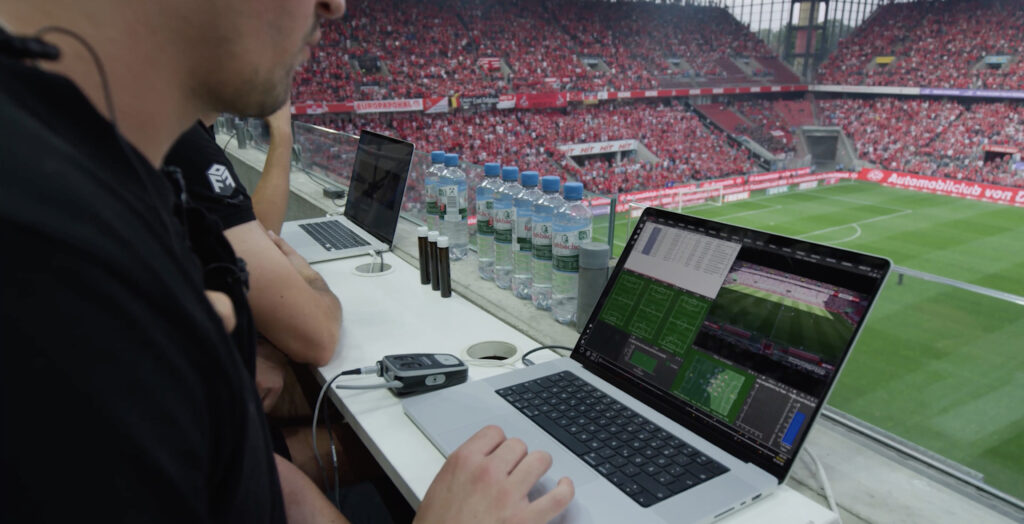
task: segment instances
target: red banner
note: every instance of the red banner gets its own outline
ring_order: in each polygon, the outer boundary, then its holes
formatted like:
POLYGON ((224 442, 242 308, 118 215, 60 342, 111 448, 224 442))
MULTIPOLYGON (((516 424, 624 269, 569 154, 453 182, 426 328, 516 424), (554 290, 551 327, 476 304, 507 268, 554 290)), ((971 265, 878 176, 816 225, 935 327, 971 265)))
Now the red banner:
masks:
POLYGON ((522 94, 516 95, 516 103, 515 107, 518 109, 533 109, 556 108, 566 107, 568 104, 568 98, 564 92, 557 92, 555 93, 544 93, 522 94))
POLYGON ((780 178, 785 178, 809 174, 812 170, 808 167, 802 168, 775 172, 754 174, 748 175, 748 182, 753 183, 771 180, 776 180, 780 178))
POLYGON ((1024 189, 1018 189, 988 184, 945 178, 934 177, 875 169, 862 169, 858 174, 858 179, 878 183, 885 186, 951 196, 955 196, 975 200, 1012 205, 1019 207, 1024 207, 1024 189))
POLYGON ((989 145, 985 145, 982 149, 987 152, 999 153, 1010 154, 1015 154, 1019 152, 1019 150, 1017 147, 1009 146, 989 145))
POLYGON ((300 115, 307 114, 342 113, 352 112, 354 110, 352 102, 330 103, 316 102, 318 103, 302 103, 293 105, 291 109, 292 114, 296 114, 300 115))
POLYGON ((360 114, 369 113, 396 112, 421 111, 424 109, 423 99, 405 99, 403 100, 360 101, 354 103, 355 112, 360 114))

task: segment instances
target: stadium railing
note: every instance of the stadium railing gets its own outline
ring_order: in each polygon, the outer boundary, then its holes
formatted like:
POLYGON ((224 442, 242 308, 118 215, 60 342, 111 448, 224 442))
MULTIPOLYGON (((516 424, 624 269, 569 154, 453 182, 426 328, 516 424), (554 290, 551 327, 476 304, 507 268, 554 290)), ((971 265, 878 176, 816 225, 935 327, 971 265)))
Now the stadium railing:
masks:
MULTIPOLYGON (((913 514, 919 511, 939 512, 934 488, 921 483, 918 474, 982 506, 994 509, 1013 521, 1024 517, 1024 477, 1022 448, 1013 444, 1021 421, 1021 391, 1019 341, 1024 339, 1024 298, 899 266, 888 281, 822 415, 830 428, 813 432, 807 445, 816 450, 832 473, 841 507, 846 495, 850 511, 869 521, 889 521, 893 507, 863 502, 881 497, 899 497, 913 514), (880 470, 894 479, 912 472, 899 488, 870 479, 880 470), (871 449, 870 460, 850 456, 847 448, 862 445, 871 449)), ((573 346, 576 331, 563 325, 476 276, 475 253, 452 265, 455 291, 506 320, 537 340, 573 346)), ((348 185, 357 137, 296 122, 293 165, 321 185, 348 185)), ((595 212, 594 240, 608 243, 617 254, 616 237, 625 238, 633 224, 615 196, 588 194, 587 198, 595 212)), ((403 203, 403 222, 398 236, 414 237, 411 231, 425 221, 422 190, 423 173, 429 165, 429 152, 416 152, 403 203)), ((249 146, 266 150, 266 135, 260 124, 249 121, 244 142, 249 146)), ((417 256, 414 238, 396 242, 395 253, 414 264, 417 256)), ((471 188, 481 181, 483 166, 463 163, 471 188)), ((817 483, 812 474, 796 470, 793 481, 817 490, 817 483)), ((475 250, 475 227, 471 226, 471 250, 475 250)))

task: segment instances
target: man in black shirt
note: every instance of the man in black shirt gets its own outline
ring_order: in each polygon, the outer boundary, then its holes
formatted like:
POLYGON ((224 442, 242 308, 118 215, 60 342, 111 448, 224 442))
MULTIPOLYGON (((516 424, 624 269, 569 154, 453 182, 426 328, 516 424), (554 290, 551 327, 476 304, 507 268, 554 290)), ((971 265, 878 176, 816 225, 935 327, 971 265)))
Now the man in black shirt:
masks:
MULTIPOLYGON (((1 24, 15 34, 37 34, 62 49, 61 60, 28 65, 23 60, 49 54, 37 44, 0 37, 0 109, 0 243, 6 251, 0 262, 0 315, 2 343, 0 373, 0 415, 6 424, 0 444, 0 522, 59 522, 95 516, 114 522, 284 522, 284 510, 296 522, 312 507, 281 492, 258 397, 239 353, 234 349, 205 287, 204 277, 186 239, 180 190, 155 170, 173 142, 199 115, 220 111, 256 116, 269 114, 285 102, 293 72, 317 39, 317 18, 341 16, 341 0, 92 0, 38 0, 0 3, 1 24)), ((445 463, 421 506, 416 522, 547 521, 563 509, 573 495, 568 478, 538 500, 528 501, 527 492, 550 465, 550 458, 489 426, 470 439, 445 463)))

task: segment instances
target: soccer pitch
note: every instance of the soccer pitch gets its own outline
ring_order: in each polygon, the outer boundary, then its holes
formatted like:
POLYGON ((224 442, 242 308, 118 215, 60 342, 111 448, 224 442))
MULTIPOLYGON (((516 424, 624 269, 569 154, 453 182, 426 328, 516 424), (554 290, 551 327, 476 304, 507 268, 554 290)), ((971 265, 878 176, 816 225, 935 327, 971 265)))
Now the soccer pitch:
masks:
MULTIPOLYGON (((883 290, 829 401, 834 407, 984 474, 987 483, 1019 498, 1024 498, 1024 307, 952 287, 906 276, 901 285, 894 274, 883 290)), ((720 206, 703 205, 684 209, 690 214, 892 258, 896 265, 1010 293, 1024 297, 1024 209, 891 188, 859 182, 825 186, 807 191, 761 196, 720 206)), ((615 224, 615 255, 621 250, 636 221, 622 215, 615 224)), ((608 216, 595 217, 594 239, 607 239, 608 216)))

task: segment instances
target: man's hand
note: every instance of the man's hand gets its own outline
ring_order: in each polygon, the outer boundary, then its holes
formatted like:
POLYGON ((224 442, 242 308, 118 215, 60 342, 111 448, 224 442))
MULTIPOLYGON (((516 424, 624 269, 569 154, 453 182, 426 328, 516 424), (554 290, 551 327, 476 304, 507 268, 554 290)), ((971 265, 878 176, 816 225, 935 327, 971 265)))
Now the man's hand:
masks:
POLYGON ((267 125, 272 139, 276 140, 281 139, 286 140, 290 147, 292 141, 291 118, 291 104, 289 99, 282 107, 264 119, 267 125))
POLYGON ((258 392, 265 412, 270 412, 283 391, 287 361, 287 357, 282 353, 269 341, 263 337, 258 338, 256 356, 255 379, 258 392))
POLYGON ((541 451, 527 452, 526 445, 519 439, 507 439, 501 429, 495 426, 487 426, 470 438, 450 456, 431 485, 419 509, 414 524, 447 524, 478 523, 519 524, 546 523, 566 508, 575 494, 572 480, 562 477, 555 488, 532 502, 527 497, 530 490, 551 466, 552 458, 548 453, 541 451))

